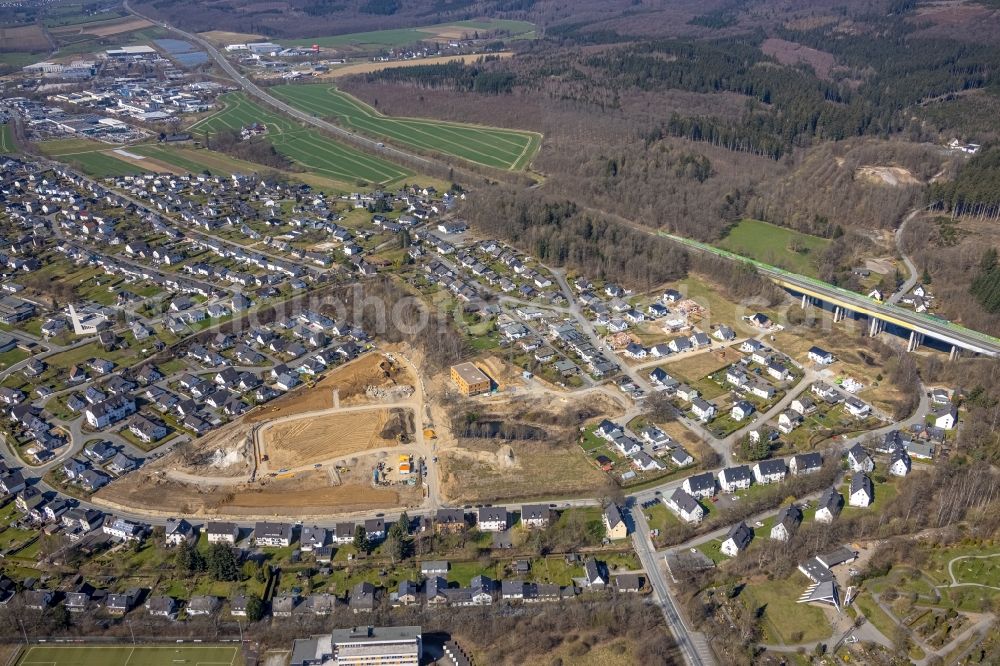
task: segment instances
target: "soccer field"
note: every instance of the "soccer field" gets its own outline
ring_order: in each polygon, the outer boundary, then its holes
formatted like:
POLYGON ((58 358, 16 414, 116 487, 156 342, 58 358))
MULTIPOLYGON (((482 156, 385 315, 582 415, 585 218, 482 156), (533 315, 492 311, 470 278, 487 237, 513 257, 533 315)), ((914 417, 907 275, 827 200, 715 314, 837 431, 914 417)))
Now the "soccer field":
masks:
POLYGON ((417 149, 450 155, 475 163, 499 169, 516 170, 525 168, 534 156, 540 144, 541 136, 537 133, 426 119, 388 117, 352 96, 326 84, 313 84, 303 85, 287 84, 270 88, 270 92, 298 109, 317 116, 334 119, 345 126, 365 134, 417 149))
POLYGON ((30 646, 19 661, 17 666, 231 666, 240 666, 244 663, 236 645, 218 646, 202 645, 126 646, 66 645, 30 646))
POLYGON ((5 123, 0 126, 0 154, 13 154, 17 152, 13 137, 12 127, 10 123, 5 123))
POLYGON ((192 125, 188 130, 196 135, 226 129, 238 130, 244 126, 259 122, 267 126, 266 136, 277 151, 312 172, 348 183, 361 180, 383 185, 401 180, 414 174, 404 168, 348 147, 312 129, 304 128, 278 113, 262 107, 249 99, 242 93, 230 93, 219 97, 225 104, 225 109, 192 125))

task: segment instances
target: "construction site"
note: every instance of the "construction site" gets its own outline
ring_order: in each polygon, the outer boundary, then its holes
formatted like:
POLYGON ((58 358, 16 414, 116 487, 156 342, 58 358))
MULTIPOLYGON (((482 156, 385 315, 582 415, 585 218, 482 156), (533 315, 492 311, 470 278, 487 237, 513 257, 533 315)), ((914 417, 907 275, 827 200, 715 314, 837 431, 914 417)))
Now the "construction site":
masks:
POLYGON ((577 419, 622 413, 621 399, 605 387, 569 395, 540 383, 526 384, 515 369, 494 356, 475 361, 499 382, 499 390, 473 398, 457 395, 448 368, 420 376, 419 355, 408 349, 368 353, 202 437, 175 447, 170 453, 102 489, 93 499, 108 508, 139 507, 153 512, 232 517, 313 516, 396 508, 435 507, 445 503, 502 500, 550 494, 569 496, 592 494, 603 489, 607 478, 592 466, 574 443, 577 419))

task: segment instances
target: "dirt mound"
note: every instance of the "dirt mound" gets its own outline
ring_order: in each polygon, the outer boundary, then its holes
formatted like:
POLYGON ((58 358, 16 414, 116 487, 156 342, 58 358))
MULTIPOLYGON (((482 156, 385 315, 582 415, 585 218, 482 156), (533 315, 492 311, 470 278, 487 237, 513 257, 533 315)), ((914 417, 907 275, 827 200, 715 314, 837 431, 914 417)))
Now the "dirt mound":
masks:
POLYGON ((393 409, 379 434, 380 438, 387 441, 394 441, 404 445, 412 441, 415 430, 414 416, 411 410, 393 409))
POLYGON ((398 400, 408 398, 413 395, 415 390, 413 386, 407 385, 398 385, 385 387, 381 386, 372 386, 370 385, 365 388, 365 393, 366 397, 377 400, 398 400))
POLYGON ((886 185, 894 187, 899 187, 907 185, 918 185, 922 183, 907 169, 901 167, 891 166, 885 166, 865 165, 857 168, 855 172, 855 176, 861 179, 880 185, 886 185))

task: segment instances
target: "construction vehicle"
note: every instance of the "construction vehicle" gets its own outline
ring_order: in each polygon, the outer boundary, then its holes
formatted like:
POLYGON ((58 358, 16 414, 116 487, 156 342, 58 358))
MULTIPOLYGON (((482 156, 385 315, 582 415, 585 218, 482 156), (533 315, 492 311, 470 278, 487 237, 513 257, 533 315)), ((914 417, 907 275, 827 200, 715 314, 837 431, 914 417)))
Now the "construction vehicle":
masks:
POLYGON ((423 434, 426 439, 436 439, 436 434, 434 430, 430 428, 426 428, 428 429, 424 429, 423 434))

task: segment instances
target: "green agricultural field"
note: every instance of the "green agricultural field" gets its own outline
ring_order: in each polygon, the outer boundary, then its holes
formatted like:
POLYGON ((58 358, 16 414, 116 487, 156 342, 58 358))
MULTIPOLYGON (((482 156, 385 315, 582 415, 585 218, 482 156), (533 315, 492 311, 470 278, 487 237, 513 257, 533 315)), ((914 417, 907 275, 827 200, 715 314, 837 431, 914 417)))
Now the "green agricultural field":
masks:
POLYGON ((14 142, 12 127, 9 123, 6 123, 0 126, 0 154, 14 154, 18 151, 14 142))
POLYGON ((756 220, 746 219, 731 229, 727 236, 717 243, 720 248, 800 274, 816 277, 818 273, 818 258, 831 242, 826 239, 756 220))
POLYGON ((322 47, 394 47, 411 45, 423 41, 446 41, 450 38, 461 37, 464 31, 468 31, 469 35, 477 31, 488 31, 501 30, 509 32, 512 37, 524 38, 533 35, 535 28, 534 24, 524 21, 493 19, 471 20, 413 28, 394 29, 329 36, 288 40, 289 44, 303 46, 318 45, 322 47))
POLYGON ((189 645, 180 644, 160 646, 102 646, 92 645, 30 646, 18 662, 19 666, 172 666, 183 663, 199 666, 235 666, 244 663, 238 647, 234 645, 189 645))
POLYGON ((410 171, 391 163, 350 148, 312 129, 304 128, 288 118, 262 107, 251 101, 243 93, 231 93, 221 97, 226 104, 223 110, 196 123, 189 129, 197 137, 202 134, 225 129, 239 129, 243 126, 259 122, 267 126, 267 137, 276 150, 312 172, 344 182, 366 181, 383 185, 401 180, 412 175, 410 171))
POLYGON ((353 130, 419 150, 441 153, 494 168, 513 170, 523 169, 531 160, 539 147, 541 137, 536 133, 424 119, 388 117, 352 96, 326 84, 298 85, 289 84, 270 88, 273 94, 299 109, 318 116, 333 119, 353 130))

